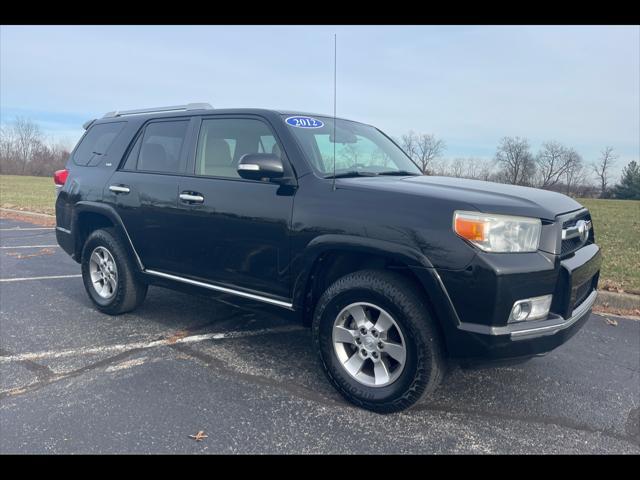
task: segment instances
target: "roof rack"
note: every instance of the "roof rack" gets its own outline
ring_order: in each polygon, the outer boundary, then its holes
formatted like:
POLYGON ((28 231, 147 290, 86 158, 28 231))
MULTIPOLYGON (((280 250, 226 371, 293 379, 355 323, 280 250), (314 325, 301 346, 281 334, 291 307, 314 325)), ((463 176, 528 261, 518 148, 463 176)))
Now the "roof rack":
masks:
POLYGON ((155 113, 177 111, 202 110, 210 110, 214 108, 208 103, 188 103, 190 104, 172 106, 158 107, 142 109, 119 111, 118 110, 106 113, 102 118, 118 117, 126 115, 144 114, 151 113, 155 113))

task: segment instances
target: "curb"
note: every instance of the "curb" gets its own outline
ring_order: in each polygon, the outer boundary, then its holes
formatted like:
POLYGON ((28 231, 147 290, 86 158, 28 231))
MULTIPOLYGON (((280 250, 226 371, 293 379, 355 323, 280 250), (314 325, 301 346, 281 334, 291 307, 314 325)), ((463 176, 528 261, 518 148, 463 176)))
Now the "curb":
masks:
POLYGON ((49 218, 55 218, 55 215, 33 212, 7 208, 1 207, 0 206, 0 211, 4 211, 12 213, 27 215, 42 217, 49 218))
POLYGON ((621 293, 599 290, 594 306, 626 310, 635 310, 640 309, 640 295, 636 295, 627 293, 621 293))

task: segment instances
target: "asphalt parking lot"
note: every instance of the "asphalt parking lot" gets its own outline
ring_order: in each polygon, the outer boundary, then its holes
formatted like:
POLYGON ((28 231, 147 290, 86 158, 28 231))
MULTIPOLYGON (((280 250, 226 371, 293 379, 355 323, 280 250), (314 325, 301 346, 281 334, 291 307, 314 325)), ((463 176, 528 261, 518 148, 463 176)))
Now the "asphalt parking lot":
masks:
POLYGON ((476 370, 453 369, 438 393, 410 410, 399 414, 381 415, 358 409, 345 402, 329 385, 311 351, 309 332, 278 311, 259 304, 241 303, 231 296, 196 297, 152 286, 145 304, 136 312, 113 318, 95 311, 83 288, 79 266, 56 245, 54 229, 0 218, 0 453, 13 453, 575 453, 640 453, 640 321, 619 318, 614 326, 595 314, 574 338, 547 356, 514 366, 476 370), (198 442, 188 436, 203 430, 208 437, 198 442))

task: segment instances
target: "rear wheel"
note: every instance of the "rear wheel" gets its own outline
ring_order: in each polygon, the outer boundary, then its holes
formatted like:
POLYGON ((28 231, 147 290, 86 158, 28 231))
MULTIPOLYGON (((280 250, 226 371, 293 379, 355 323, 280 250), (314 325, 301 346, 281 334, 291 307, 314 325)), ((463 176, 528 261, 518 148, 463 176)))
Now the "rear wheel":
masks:
POLYGON ((388 413, 406 409, 437 387, 444 373, 445 361, 438 329, 430 315, 422 294, 411 281, 399 274, 385 271, 363 270, 343 277, 330 286, 321 297, 316 307, 313 324, 313 336, 314 344, 328 378, 343 396, 355 404, 377 412, 388 413))
POLYGON ((86 290, 93 302, 99 310, 107 314, 116 315, 133 310, 143 302, 147 292, 147 285, 136 278, 133 264, 124 246, 116 233, 112 228, 96 230, 89 235, 83 248, 81 266, 84 285, 86 290))

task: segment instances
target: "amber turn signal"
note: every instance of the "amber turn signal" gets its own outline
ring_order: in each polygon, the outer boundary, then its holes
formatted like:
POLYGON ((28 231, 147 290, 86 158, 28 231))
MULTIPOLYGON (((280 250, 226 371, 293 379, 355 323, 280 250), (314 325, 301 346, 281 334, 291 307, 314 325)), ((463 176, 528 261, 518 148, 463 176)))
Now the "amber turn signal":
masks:
POLYGON ((459 216, 455 217, 455 232, 462 237, 471 241, 485 241, 485 228, 486 222, 481 221, 474 219, 470 219, 459 216))

